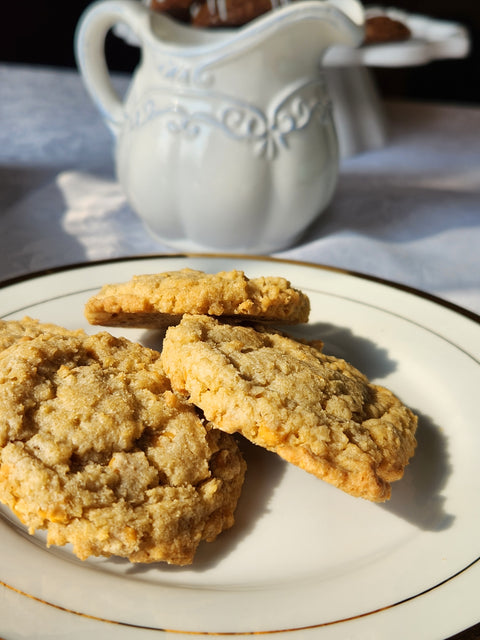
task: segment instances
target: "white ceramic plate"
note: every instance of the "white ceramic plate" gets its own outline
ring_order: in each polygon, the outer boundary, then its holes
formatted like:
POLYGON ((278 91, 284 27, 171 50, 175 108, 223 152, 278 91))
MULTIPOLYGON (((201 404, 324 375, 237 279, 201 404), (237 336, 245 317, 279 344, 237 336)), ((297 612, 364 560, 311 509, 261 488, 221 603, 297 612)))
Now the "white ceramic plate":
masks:
MULTIPOLYGON (((410 13, 390 6, 368 6, 365 11, 365 18, 378 15, 383 15, 402 22, 407 25, 411 33, 411 37, 406 41, 387 43, 382 43, 354 48, 343 46, 334 46, 328 50, 323 60, 323 65, 329 67, 338 67, 362 65, 376 67, 399 67, 423 65, 435 60, 463 58, 468 55, 470 48, 470 39, 468 29, 458 22, 436 19, 426 15, 410 13)), ((114 34, 132 46, 139 46, 138 39, 128 26, 119 23, 114 29, 114 34)))
MULTIPOLYGON (((195 563, 187 569, 158 565, 136 566, 122 560, 94 559, 80 563, 67 548, 46 548, 42 534, 30 535, 4 507, 0 515, 0 635, 6 638, 47 638, 64 629, 62 637, 83 638, 90 632, 97 638, 187 638, 226 634, 242 637, 256 632, 290 640, 353 638, 427 639, 444 638, 479 621, 480 579, 480 496, 478 398, 480 386, 480 326, 477 319, 413 292, 367 278, 317 266, 259 258, 191 256, 187 257, 164 256, 127 259, 60 270, 7 284, 0 291, 0 316, 7 320, 27 315, 73 328, 89 329, 83 317, 83 304, 103 283, 127 280, 134 274, 190 267, 213 272, 236 267, 251 275, 284 275, 309 294, 312 303, 311 322, 297 333, 324 338, 326 351, 346 358, 377 382, 387 385, 419 414, 418 450, 403 479, 393 485, 393 497, 384 506, 353 498, 262 450, 242 442, 249 467, 235 526, 214 542, 200 547, 195 563)), ((152 333, 124 329, 123 335, 152 344, 152 333)))
POLYGON ((436 19, 425 15, 409 13, 392 7, 367 7, 365 14, 366 18, 378 15, 383 15, 402 22, 410 29, 411 36, 407 41, 373 44, 356 48, 346 47, 332 47, 327 53, 324 60, 324 65, 330 67, 357 65, 376 67, 402 67, 423 65, 435 60, 464 58, 468 54, 470 47, 470 39, 468 31, 464 26, 456 22, 436 19))

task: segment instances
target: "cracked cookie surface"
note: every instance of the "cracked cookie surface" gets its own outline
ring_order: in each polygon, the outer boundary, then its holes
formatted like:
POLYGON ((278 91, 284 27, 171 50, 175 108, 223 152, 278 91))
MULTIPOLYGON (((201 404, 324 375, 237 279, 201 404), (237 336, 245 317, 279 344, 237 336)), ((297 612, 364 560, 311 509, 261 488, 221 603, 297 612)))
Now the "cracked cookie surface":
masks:
POLYGON ((210 274, 190 269, 135 276, 126 283, 104 285, 99 292, 88 300, 85 306, 85 315, 90 324, 105 326, 127 326, 143 328, 161 328, 178 323, 184 314, 202 314, 239 320, 244 319, 254 321, 276 321, 288 324, 304 323, 308 320, 310 305, 308 296, 292 287, 287 279, 276 277, 265 277, 249 279, 242 271, 235 270, 210 274))
POLYGON ((95 555, 127 557, 132 562, 162 561, 182 565, 191 563, 200 540, 211 541, 223 530, 231 526, 245 471, 245 464, 233 438, 203 423, 194 408, 174 393, 160 363, 158 353, 122 338, 115 338, 107 333, 94 335, 62 335, 61 331, 18 341, 0 353, 0 497, 32 532, 46 528, 48 545, 72 544, 74 553, 82 559, 95 555))
POLYGON ((188 397, 216 427, 230 433, 239 432, 256 444, 275 452, 283 458, 352 495, 375 501, 384 501, 390 497, 390 483, 401 478, 405 467, 415 450, 416 416, 389 390, 371 383, 361 372, 343 360, 324 354, 317 349, 281 334, 247 327, 226 325, 206 316, 185 316, 179 325, 168 329, 164 340, 162 363, 174 389, 188 397))
POLYGON ((86 335, 81 329, 75 330, 69 330, 60 326, 50 323, 42 323, 35 319, 26 316, 20 320, 0 320, 0 352, 22 339, 28 339, 42 335, 48 332, 63 335, 86 335))

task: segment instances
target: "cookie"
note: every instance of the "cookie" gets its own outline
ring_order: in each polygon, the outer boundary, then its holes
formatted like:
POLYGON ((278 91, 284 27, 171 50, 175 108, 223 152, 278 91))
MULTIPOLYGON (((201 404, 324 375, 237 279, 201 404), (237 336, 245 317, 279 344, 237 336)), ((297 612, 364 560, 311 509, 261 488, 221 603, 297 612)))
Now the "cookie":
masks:
POLYGON ((411 37, 411 32, 408 26, 403 22, 385 15, 376 15, 368 17, 365 21, 364 45, 389 43, 394 42, 399 42, 407 40, 411 37))
POLYGON ((308 297, 292 287, 285 278, 265 277, 250 279, 241 271, 236 270, 211 274, 189 269, 134 277, 129 282, 118 284, 108 284, 102 287, 98 294, 90 298, 85 305, 85 316, 92 325, 134 327, 151 329, 161 328, 178 323, 184 314, 202 314, 239 320, 272 321, 289 324, 303 323, 308 320, 310 305, 308 297))
POLYGON ((281 457, 352 495, 375 501, 384 501, 390 497, 392 481, 400 479, 416 445, 415 436, 417 418, 390 390, 370 383, 361 372, 343 360, 325 354, 313 347, 278 333, 241 326, 232 326, 204 316, 185 316, 180 324, 167 330, 162 353, 162 363, 174 389, 185 395, 204 412, 205 417, 218 428, 230 433, 239 432, 254 443, 276 453, 281 457))
POLYGON ((167 14, 178 21, 187 23, 191 23, 190 10, 193 0, 151 0, 147 4, 153 12, 158 12, 167 14))
POLYGON ((190 564, 201 540, 211 541, 223 530, 231 526, 245 471, 245 464, 233 437, 205 425, 194 408, 173 392, 162 368, 157 352, 105 333, 77 336, 46 332, 39 336, 19 341, 0 354, 0 498, 32 532, 38 529, 47 529, 47 545, 73 544, 73 553, 82 559, 92 556, 118 556, 145 563, 160 561, 181 565, 190 564))
POLYGON ((45 332, 66 335, 80 335, 85 334, 81 329, 72 331, 50 323, 41 323, 37 320, 27 316, 20 320, 0 320, 0 352, 22 339, 35 337, 44 334, 45 332))
POLYGON ((271 0, 217 0, 213 2, 210 0, 201 0, 193 3, 190 12, 192 25, 196 27, 239 27, 272 10, 277 4, 271 0))
POLYGON ((147 5, 154 12, 166 13, 180 21, 188 23, 196 27, 206 28, 219 27, 239 27, 253 20, 263 14, 289 3, 290 0, 148 0, 147 5))

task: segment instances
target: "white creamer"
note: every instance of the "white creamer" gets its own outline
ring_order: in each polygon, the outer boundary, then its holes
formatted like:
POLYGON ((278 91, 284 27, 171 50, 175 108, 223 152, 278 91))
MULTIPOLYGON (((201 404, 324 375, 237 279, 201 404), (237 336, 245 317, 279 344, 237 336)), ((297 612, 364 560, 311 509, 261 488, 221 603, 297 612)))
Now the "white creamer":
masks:
POLYGON ((332 110, 321 66, 322 55, 332 45, 356 46, 363 38, 363 8, 357 0, 302 0, 273 10, 237 29, 201 29, 178 23, 166 15, 153 12, 137 0, 102 0, 88 7, 80 20, 75 45, 78 66, 88 90, 115 138, 116 174, 130 204, 154 235, 171 247, 183 251, 268 253, 292 244, 330 203, 338 177, 338 146, 332 118, 332 110), (104 52, 104 41, 108 30, 120 22, 128 26, 141 46, 141 59, 124 100, 112 88, 104 52))

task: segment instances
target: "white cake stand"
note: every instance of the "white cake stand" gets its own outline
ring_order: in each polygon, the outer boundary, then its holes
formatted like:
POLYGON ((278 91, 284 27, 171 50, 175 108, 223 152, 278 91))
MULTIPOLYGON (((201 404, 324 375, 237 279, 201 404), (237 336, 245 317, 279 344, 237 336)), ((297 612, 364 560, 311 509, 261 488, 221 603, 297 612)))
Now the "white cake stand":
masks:
POLYGON ((376 15, 384 15, 402 22, 410 28, 411 36, 408 40, 395 43, 377 44, 353 48, 336 46, 328 50, 323 63, 333 105, 335 121, 341 154, 344 158, 372 149, 383 147, 387 140, 387 123, 383 107, 374 81, 368 67, 402 67, 423 65, 435 60, 462 58, 468 55, 470 48, 470 39, 467 29, 458 23, 434 19, 426 16, 407 13, 394 8, 370 7, 365 11, 365 18, 376 15))

